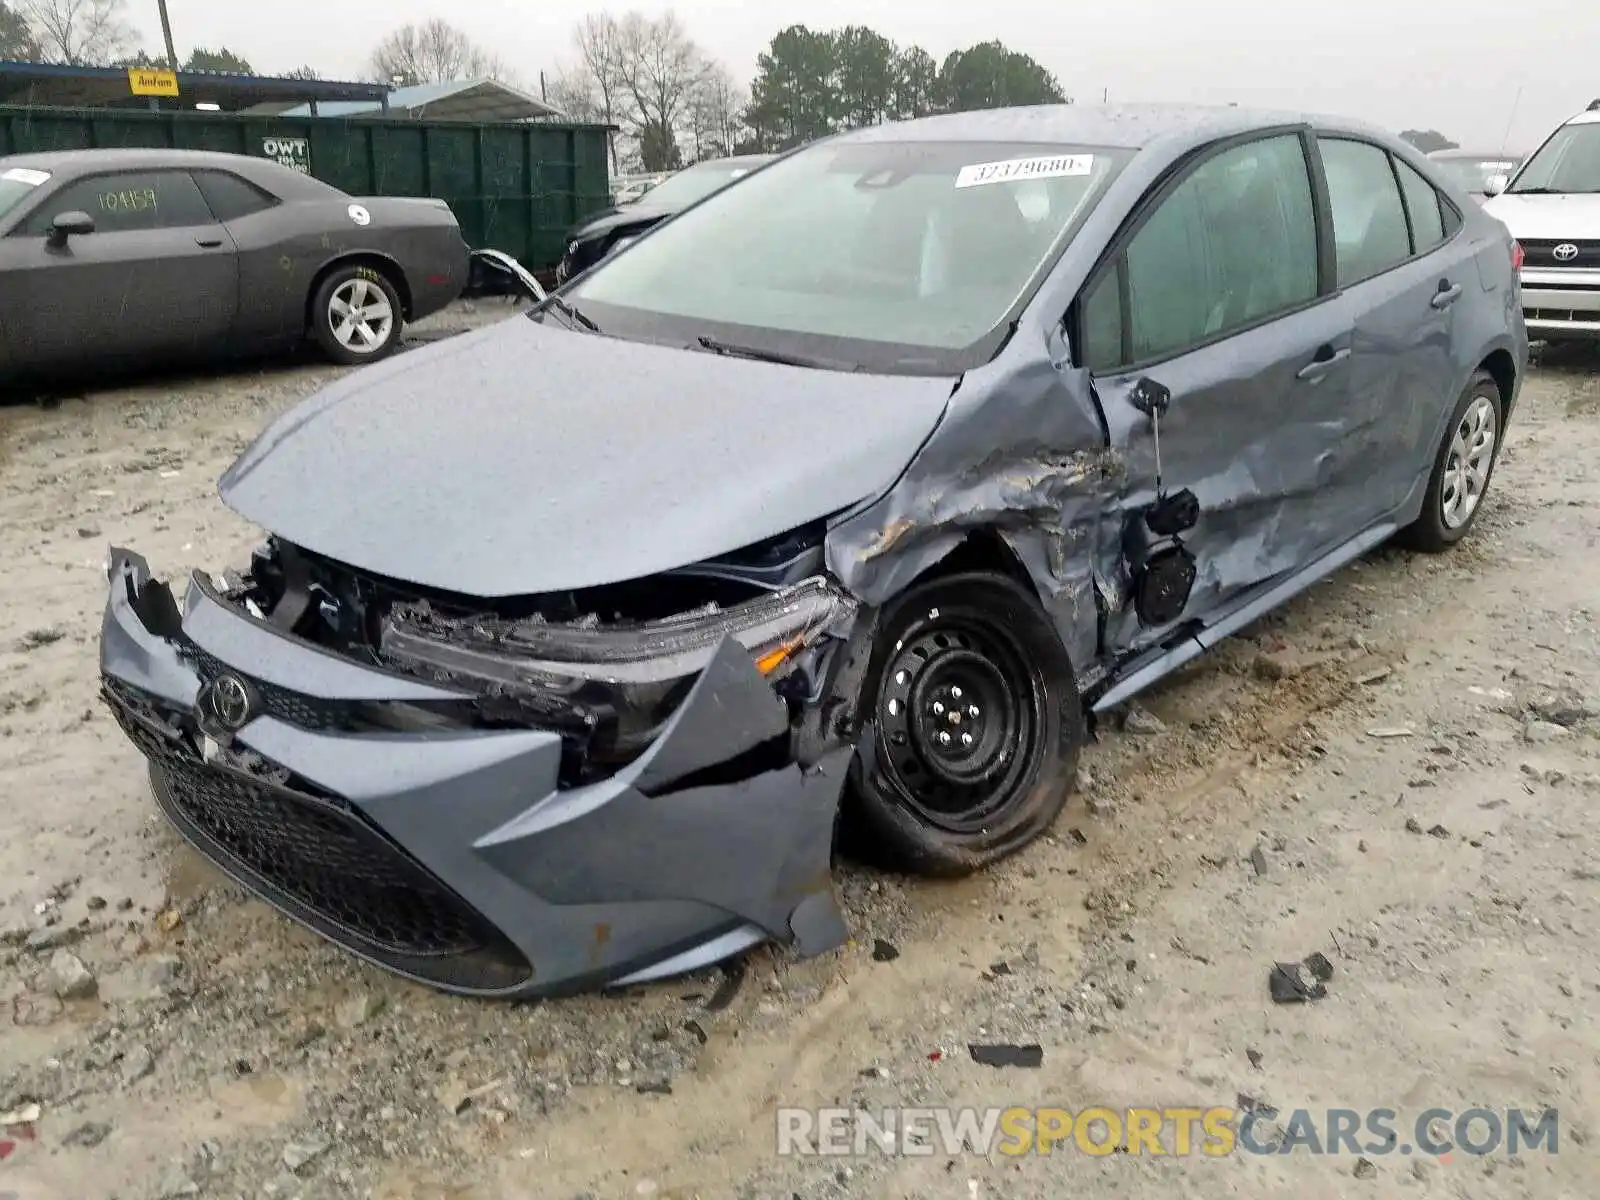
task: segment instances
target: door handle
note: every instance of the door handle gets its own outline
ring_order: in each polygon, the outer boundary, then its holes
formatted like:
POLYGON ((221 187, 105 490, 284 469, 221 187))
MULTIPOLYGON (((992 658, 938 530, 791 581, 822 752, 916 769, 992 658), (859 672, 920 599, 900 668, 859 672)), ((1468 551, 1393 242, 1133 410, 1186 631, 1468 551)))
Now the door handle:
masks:
POLYGON ((195 239, 197 246, 204 248, 215 248, 220 247, 223 243, 222 238, 198 237, 195 239))
POLYGON ((1320 381, 1332 368, 1349 357, 1352 350, 1347 347, 1336 350, 1328 345, 1323 345, 1317 352, 1313 360, 1297 372, 1297 378, 1312 382, 1320 381))
POLYGON ((1452 285, 1447 281, 1441 281, 1439 288, 1430 301, 1430 306, 1437 310, 1446 309, 1462 295, 1463 289, 1461 285, 1452 285))

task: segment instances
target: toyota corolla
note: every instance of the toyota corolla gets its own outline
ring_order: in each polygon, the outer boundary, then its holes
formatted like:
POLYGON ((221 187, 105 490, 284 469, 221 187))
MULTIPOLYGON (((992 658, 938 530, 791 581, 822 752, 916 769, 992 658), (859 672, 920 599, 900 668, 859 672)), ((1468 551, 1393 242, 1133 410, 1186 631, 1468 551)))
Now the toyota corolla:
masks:
POLYGON ((200 570, 176 596, 133 551, 113 550, 101 655, 106 699, 147 761, 157 803, 200 852, 293 918, 387 969, 456 992, 518 997, 634 982, 699 967, 770 939, 816 954, 845 938, 829 872, 838 830, 882 860, 928 874, 968 873, 1028 845, 1066 804, 1079 748, 1094 719, 1381 541, 1439 553, 1466 536, 1480 511, 1528 357, 1509 234, 1423 156, 1382 132, 1343 120, 1221 109, 1066 106, 944 116, 853 132, 804 147, 684 212, 517 318, 347 376, 269 425, 221 478, 222 500, 266 533, 251 562, 218 576, 200 570))

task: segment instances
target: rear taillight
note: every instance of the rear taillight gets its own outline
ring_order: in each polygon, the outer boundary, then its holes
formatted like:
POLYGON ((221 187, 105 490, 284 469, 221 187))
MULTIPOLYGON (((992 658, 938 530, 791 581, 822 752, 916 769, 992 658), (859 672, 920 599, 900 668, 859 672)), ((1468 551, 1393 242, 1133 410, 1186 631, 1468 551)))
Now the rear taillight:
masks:
POLYGON ((1520 272, 1523 267, 1525 259, 1525 253, 1523 248, 1520 243, 1513 241, 1512 264, 1515 271, 1520 272))

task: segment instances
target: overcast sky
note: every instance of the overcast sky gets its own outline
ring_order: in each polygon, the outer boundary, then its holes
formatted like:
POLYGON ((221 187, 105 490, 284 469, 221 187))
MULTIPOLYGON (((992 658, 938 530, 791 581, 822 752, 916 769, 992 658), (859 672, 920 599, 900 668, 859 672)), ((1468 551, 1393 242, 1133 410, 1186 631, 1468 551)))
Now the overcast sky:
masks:
MULTIPOLYGON (((699 44, 747 83, 757 55, 778 29, 797 22, 819 29, 864 22, 898 43, 918 43, 940 60, 950 50, 995 38, 1042 61, 1078 101, 1184 100, 1313 109, 1363 117, 1391 128, 1436 128, 1470 148, 1531 150, 1556 123, 1600 96, 1600 4, 1593 0, 1085 0, 1054 5, 1041 0, 883 0, 872 6, 832 0, 682 0, 675 4, 641 2, 630 6, 653 15, 674 7, 699 44)), ((330 79, 356 76, 377 36, 406 21, 442 15, 513 65, 531 85, 569 56, 573 23, 600 6, 579 0, 278 0, 258 5, 236 0, 167 0, 179 56, 195 45, 226 45, 266 74, 309 63, 330 79)), ((160 46, 157 0, 129 0, 129 11, 152 51, 160 46)))

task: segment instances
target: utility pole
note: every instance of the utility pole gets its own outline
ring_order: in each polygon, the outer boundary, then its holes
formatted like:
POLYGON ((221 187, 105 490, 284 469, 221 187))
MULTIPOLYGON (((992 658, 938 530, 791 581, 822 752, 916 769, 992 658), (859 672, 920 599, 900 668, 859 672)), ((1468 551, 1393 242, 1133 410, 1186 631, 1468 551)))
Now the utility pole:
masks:
POLYGON ((175 50, 168 11, 167 0, 158 0, 159 16, 163 34, 168 62, 171 69, 175 70, 180 66, 175 50))

